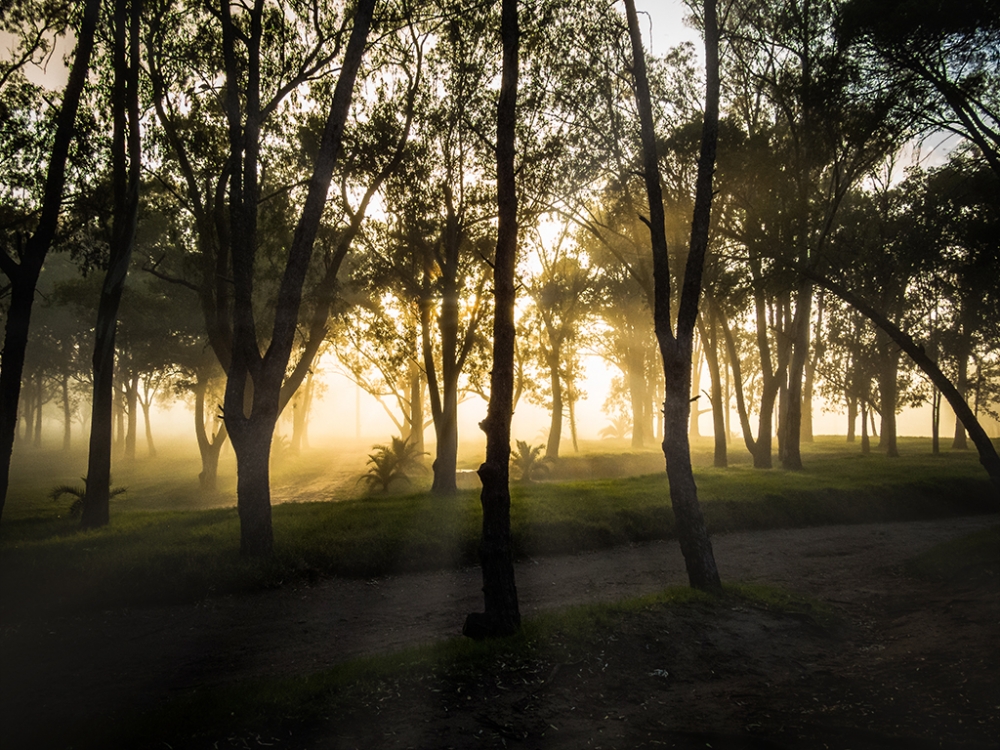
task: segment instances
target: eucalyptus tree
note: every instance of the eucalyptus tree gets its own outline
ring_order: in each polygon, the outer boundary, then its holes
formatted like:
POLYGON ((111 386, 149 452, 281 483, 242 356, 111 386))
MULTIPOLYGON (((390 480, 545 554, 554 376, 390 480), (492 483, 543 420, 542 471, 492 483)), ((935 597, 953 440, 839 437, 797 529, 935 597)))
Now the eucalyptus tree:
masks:
POLYGON ((520 629, 520 616, 514 572, 510 527, 510 491, 511 423, 513 412, 515 329, 514 317, 516 297, 515 274, 518 239, 518 199, 515 167, 520 38, 518 0, 502 0, 500 26, 502 49, 501 83, 496 112, 497 240, 493 261, 493 364, 490 381, 490 398, 487 415, 481 426, 486 435, 486 456, 478 471, 481 482, 482 530, 479 552, 483 580, 484 612, 468 614, 463 629, 465 635, 476 638, 510 635, 520 629))
POLYGON ((665 375, 664 430, 663 449, 669 481, 671 502, 677 521, 678 535, 691 587, 712 591, 721 590, 721 584, 711 544, 700 507, 692 470, 688 437, 693 339, 701 293, 703 268, 708 246, 719 117, 719 27, 715 0, 704 0, 702 18, 706 57, 705 102, 690 239, 678 303, 675 329, 671 302, 673 282, 671 276, 653 112, 641 34, 633 0, 624 0, 632 51, 632 71, 641 132, 643 173, 649 209, 648 223, 654 266, 654 323, 665 375))
POLYGON ((383 4, 377 24, 382 33, 367 64, 364 60, 376 2, 257 2, 243 9, 224 3, 217 9, 164 0, 157 4, 150 27, 150 77, 162 159, 157 176, 187 213, 193 245, 180 255, 150 258, 148 269, 197 293, 211 346, 227 374, 224 423, 237 454, 241 549, 247 555, 269 555, 272 545, 267 454, 278 415, 307 376, 326 338, 328 317, 336 296, 338 275, 381 184, 397 166, 410 131, 414 96, 420 77, 421 42, 406 21, 409 4, 383 4), (360 77, 370 96, 354 97, 355 81, 360 77), (336 170, 339 191, 329 194, 336 170))
MULTIPOLYGON (((827 251, 838 210, 848 190, 900 145, 908 129, 891 92, 869 88, 858 59, 834 34, 840 4, 832 0, 779 0, 770 2, 733 5, 740 26, 732 45, 736 66, 744 70, 730 94, 747 134, 747 142, 765 150, 770 166, 771 191, 747 193, 750 202, 741 231, 746 241, 756 232, 762 258, 778 260, 779 269, 788 263, 814 268, 827 251), (769 217, 769 231, 759 232, 764 217, 769 217)), ((785 272, 782 294, 782 333, 790 347, 780 395, 779 454, 785 468, 801 468, 800 443, 804 377, 809 356, 814 294, 811 280, 785 272)), ((754 264, 774 263, 755 259, 754 264)))
MULTIPOLYGON (((3 186, 4 221, 3 246, 0 250, 0 270, 8 279, 10 294, 6 317, 3 350, 0 356, 0 515, 5 503, 9 480, 10 462, 16 428, 22 374, 30 327, 31 312, 39 276, 46 257, 56 237, 67 176, 67 162, 77 127, 77 114, 88 76, 101 4, 99 0, 88 0, 74 8, 68 25, 76 35, 76 46, 70 71, 57 114, 53 114, 51 137, 45 129, 31 146, 46 164, 44 182, 28 182, 34 189, 8 183, 3 186)), ((23 78, 23 65, 5 66, 2 92, 9 115, 1 119, 9 123, 11 108, 30 120, 34 116, 23 109, 32 100, 40 104, 43 97, 32 95, 23 78), (13 107, 6 95, 11 87, 20 90, 13 107)), ((29 6, 15 5, 20 12, 3 16, 16 24, 13 33, 28 38, 38 34, 32 2, 29 6)), ((0 144, 0 151, 18 160, 22 144, 17 139, 0 144)), ((5 135, 14 134, 5 128, 5 135)))
POLYGON ((532 303, 525 315, 534 320, 536 358, 547 376, 548 388, 541 392, 548 396, 551 419, 545 450, 545 458, 558 459, 564 412, 574 404, 580 353, 595 299, 593 273, 584 263, 571 245, 567 225, 550 248, 545 247, 539 236, 532 241, 536 251, 532 256, 540 267, 536 271, 523 275, 525 291, 532 303))

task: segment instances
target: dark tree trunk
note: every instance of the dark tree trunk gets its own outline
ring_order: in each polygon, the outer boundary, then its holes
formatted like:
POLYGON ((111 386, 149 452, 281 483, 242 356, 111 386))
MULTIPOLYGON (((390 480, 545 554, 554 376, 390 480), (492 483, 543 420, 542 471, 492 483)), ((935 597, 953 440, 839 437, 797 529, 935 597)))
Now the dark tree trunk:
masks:
MULTIPOLYGON (((112 138, 114 187, 114 213, 109 263, 102 286, 95 329, 95 345, 93 357, 93 404, 86 490, 81 520, 82 526, 90 528, 106 525, 109 521, 110 482, 115 345, 118 311, 131 259, 137 225, 141 160, 138 97, 138 85, 140 58, 139 31, 142 0, 115 3, 114 18, 114 125, 112 138)), ((136 379, 132 379, 130 411, 131 458, 134 458, 136 379)), ((126 455, 130 444, 126 438, 126 455)))
POLYGON ((217 488, 218 466, 221 449, 227 438, 227 432, 224 424, 220 425, 218 432, 210 436, 209 431, 206 427, 205 412, 205 401, 208 384, 199 380, 194 384, 195 402, 195 422, 196 436, 201 459, 202 469, 199 475, 199 484, 200 490, 206 493, 214 493, 217 488))
POLYGON ((264 33, 261 3, 247 11, 246 30, 238 29, 228 3, 222 3, 222 45, 227 86, 224 106, 229 129, 230 170, 229 205, 233 299, 233 342, 225 395, 225 423, 237 457, 237 504, 241 526, 241 553, 256 558, 272 554, 273 547, 268 462, 274 427, 281 408, 292 395, 282 389, 299 320, 303 287, 339 153, 356 79, 362 61, 376 0, 360 0, 355 11, 354 23, 328 113, 304 204, 293 234, 274 307, 274 322, 267 351, 261 356, 254 312, 254 270, 257 245, 258 174, 262 116, 260 96, 261 76, 261 46, 264 33), (248 52, 245 76, 235 50, 238 40, 248 52))
POLYGON ((847 397, 847 435, 846 440, 849 444, 855 442, 856 436, 856 425, 858 417, 858 402, 856 398, 847 397))
POLYGON ((870 454, 871 449, 870 444, 870 440, 868 428, 868 420, 869 410, 867 402, 862 399, 861 406, 861 452, 864 456, 870 454))
POLYGON ((509 467, 511 422, 513 410, 515 332, 514 317, 515 293, 514 276, 517 246, 517 198, 514 165, 519 39, 517 0, 502 0, 501 32, 503 47, 503 66, 497 114, 497 171, 498 231, 494 270, 494 287, 493 364, 488 414, 481 426, 487 436, 486 457, 478 472, 482 483, 481 500, 483 514, 482 535, 479 552, 482 569, 485 612, 468 614, 462 633, 470 637, 479 638, 509 635, 520 629, 520 616, 514 574, 510 527, 509 467))
MULTIPOLYGON (((957 361, 957 368, 956 389, 963 399, 967 399, 969 390, 968 371, 968 353, 967 349, 964 345, 958 354, 957 361)), ((961 420, 956 416, 954 428, 954 437, 951 446, 953 450, 968 450, 967 434, 961 420)))
POLYGON ((799 287, 796 297, 796 307, 792 326, 793 342, 789 369, 787 403, 787 411, 785 415, 782 445, 782 468, 800 471, 803 467, 801 455, 801 437, 803 398, 803 380, 807 361, 809 357, 812 301, 813 294, 811 281, 803 280, 799 287))
POLYGON ((34 447, 40 448, 42 443, 42 411, 45 400, 44 395, 44 376, 40 369, 35 375, 35 382, 34 386, 35 394, 34 422, 33 437, 32 443, 34 447))
POLYGON ((941 405, 941 391, 934 387, 932 395, 932 454, 936 456, 940 454, 940 427, 941 405))
POLYGON ((654 325, 662 359, 666 391, 663 447, 678 535, 691 586, 708 591, 721 591, 721 584, 711 545, 699 503, 691 465, 688 435, 693 341, 709 230, 713 177, 718 130, 719 76, 718 59, 718 31, 715 0, 705 0, 706 98, 690 244, 679 301, 676 337, 671 326, 671 284, 664 212, 651 101, 641 36, 634 0, 625 0, 633 58, 633 72, 642 139, 644 180, 649 201, 649 220, 654 272, 654 325))
POLYGON ((888 457, 899 457, 896 429, 896 414, 898 398, 898 380, 899 353, 894 346, 892 351, 886 351, 879 373, 880 406, 882 421, 882 427, 879 446, 888 457))
POLYGON ((647 385, 644 350, 630 346, 628 356, 628 383, 630 400, 632 411, 632 431, 631 444, 633 448, 638 449, 644 448, 647 441, 647 431, 649 404, 651 400, 647 385))
POLYGON ((100 0, 86 0, 73 61, 57 120, 37 228, 26 244, 19 264, 5 252, 0 252, 0 270, 8 277, 10 284, 10 298, 6 313, 5 336, 0 362, 0 517, 4 508, 9 482, 11 458, 18 421, 18 410, 31 312, 40 271, 54 239, 62 203, 66 163, 70 145, 74 135, 78 107, 87 80, 96 27, 101 5, 100 0))

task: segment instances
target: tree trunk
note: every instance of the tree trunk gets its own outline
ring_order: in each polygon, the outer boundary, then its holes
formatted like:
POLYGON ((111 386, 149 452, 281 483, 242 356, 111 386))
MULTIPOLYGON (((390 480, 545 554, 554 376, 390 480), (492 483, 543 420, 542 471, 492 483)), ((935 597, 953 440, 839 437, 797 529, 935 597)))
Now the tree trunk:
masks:
POLYGON ((887 457, 899 457, 896 430, 896 413, 898 398, 898 385, 897 378, 898 374, 899 356, 898 350, 893 347, 893 351, 887 351, 879 373, 880 406, 882 421, 882 427, 879 446, 885 453, 887 457))
POLYGON ((940 454, 940 427, 941 405, 941 394, 939 389, 934 388, 932 394, 932 454, 936 456, 940 454))
POLYGON ((74 136, 76 117, 82 93, 87 80, 96 27, 101 6, 100 0, 87 0, 84 8, 73 61, 57 120, 37 228, 26 244, 20 263, 15 262, 6 252, 0 253, 0 268, 10 281, 10 301, 6 312, 5 337, 0 362, 0 517, 3 511, 9 485, 11 459, 18 420, 18 410, 32 306, 41 269, 55 236, 62 203, 66 163, 70 145, 74 136))
POLYGON ((554 460, 559 459, 559 450, 561 439, 562 420, 564 410, 562 384, 559 371, 559 365, 560 355, 559 350, 554 348, 547 356, 550 374, 550 384, 552 395, 550 426, 545 453, 545 457, 554 460))
POLYGON ((514 321, 515 294, 514 275, 517 246, 517 197, 514 166, 519 34, 516 0, 502 0, 501 34, 503 45, 503 62, 500 93, 497 111, 497 169, 498 231, 494 270, 494 335, 490 398, 487 416, 482 425, 487 440, 486 457, 478 472, 482 483, 481 502, 483 514, 480 560, 482 568, 485 612, 468 614, 462 633, 470 637, 479 638, 509 635, 520 629, 520 616, 514 575, 510 528, 509 462, 510 458, 510 432, 513 409, 515 328, 514 321))
MULTIPOLYGON (((957 370, 956 389, 962 398, 967 399, 969 390, 968 369, 968 360, 969 356, 966 347, 962 346, 957 358, 957 370)), ((954 428, 954 438, 951 446, 953 450, 968 450, 967 434, 961 420, 956 416, 954 428)))
POLYGON ((60 383, 63 411, 63 452, 70 452, 72 439, 72 413, 69 389, 69 376, 64 373, 61 377, 60 383))
POLYGON ((140 401, 141 408, 143 413, 144 429, 147 448, 147 453, 150 458, 154 458, 158 455, 155 447, 151 425, 150 415, 151 399, 146 398, 140 401))
MULTIPOLYGON (((140 61, 139 28, 142 9, 141 0, 133 0, 128 4, 121 2, 114 4, 114 125, 112 138, 114 187, 114 212, 109 263, 103 282, 95 327, 95 345, 93 359, 94 392, 87 480, 81 523, 86 528, 102 526, 109 522, 112 406, 114 379, 115 342, 118 311, 131 259, 137 226, 141 161, 138 98, 138 86, 140 61)), ((134 460, 135 432, 135 398, 137 391, 137 378, 133 377, 130 392, 130 422, 131 456, 134 460)), ((126 438, 126 456, 129 452, 129 442, 126 438)))
POLYGON ((862 455, 869 455, 871 450, 870 445, 870 441, 868 427, 868 419, 869 409, 866 401, 862 399, 861 406, 861 451, 862 455))
POLYGON ((714 447, 713 465, 717 468, 724 468, 728 466, 725 409, 718 351, 718 341, 714 308, 709 307, 709 320, 707 326, 699 321, 699 328, 704 346, 704 351, 711 382, 711 402, 713 419, 714 447))
POLYGON ((130 373, 125 387, 127 425, 124 450, 124 457, 126 461, 134 461, 136 457, 137 434, 138 424, 138 385, 139 377, 137 373, 130 373))
POLYGON ((855 442, 856 436, 856 425, 858 417, 858 402, 856 398, 847 397, 847 435, 846 440, 849 444, 855 442))
POLYGON ((782 445, 782 468, 800 471, 803 467, 801 455, 801 435, 803 400, 803 381, 807 360, 809 356, 812 301, 813 294, 811 281, 803 280, 796 295, 796 307, 792 327, 793 341, 789 371, 787 401, 787 411, 785 415, 782 445))
POLYGON ((218 432, 209 437, 209 431, 206 427, 205 412, 205 401, 208 383, 197 380, 194 386, 195 400, 195 426, 197 442, 200 454, 202 469, 199 475, 199 486, 201 491, 207 493, 214 493, 217 489, 218 465, 221 449, 227 438, 227 432, 224 424, 220 425, 218 432))
POLYGON ((645 358, 641 349, 637 353, 635 348, 630 347, 628 354, 628 379, 629 393, 632 412, 632 431, 631 444, 633 449, 643 449, 646 444, 647 413, 649 409, 650 396, 647 386, 645 370, 645 358))
POLYGON ((713 177, 718 130, 719 79, 718 54, 718 31, 715 0, 705 0, 706 99, 690 243, 678 307, 676 336, 671 327, 671 283, 664 211, 651 100, 641 36, 634 0, 625 0, 633 60, 634 87, 640 120, 644 177, 649 207, 648 227, 650 231, 654 273, 654 326, 662 359, 666 393, 663 448, 678 536, 691 587, 710 591, 721 591, 721 584, 710 541, 700 507, 692 471, 688 439, 693 341, 709 232, 713 177))
POLYGON ((40 369, 35 375, 35 395, 34 424, 33 439, 32 443, 34 447, 40 448, 42 444, 42 412, 44 401, 44 385, 43 374, 40 369))
POLYGON ((230 435, 237 458, 237 508, 240 521, 240 550, 242 555, 249 557, 266 557, 273 553, 273 535, 269 480, 269 458, 274 426, 277 420, 276 410, 270 414, 259 411, 254 415, 240 423, 240 427, 230 430, 230 435))

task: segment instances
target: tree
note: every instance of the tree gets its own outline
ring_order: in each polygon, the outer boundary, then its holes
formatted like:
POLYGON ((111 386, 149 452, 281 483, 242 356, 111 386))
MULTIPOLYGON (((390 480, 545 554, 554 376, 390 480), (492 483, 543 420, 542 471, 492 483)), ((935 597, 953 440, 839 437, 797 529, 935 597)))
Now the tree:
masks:
POLYGON ((679 298, 676 332, 672 327, 671 278, 652 109, 640 30, 633 0, 624 0, 632 49, 632 69, 641 128, 644 176, 650 214, 646 222, 650 232, 654 269, 654 325, 663 363, 666 388, 663 449, 680 544, 692 587, 712 591, 720 591, 721 585, 712 548, 698 500, 691 464, 688 436, 693 341, 705 256, 707 252, 712 198, 712 184, 718 135, 719 93, 719 32, 715 0, 704 0, 703 17, 706 59, 706 86, 705 109, 689 250, 679 298))
POLYGON ((76 129, 77 114, 89 71, 97 23, 101 4, 100 0, 87 0, 80 16, 73 62, 63 95, 48 156, 48 166, 44 185, 31 230, 24 225, 20 232, 5 235, 5 245, 0 253, 0 270, 7 276, 10 286, 10 300, 7 311, 3 350, 0 360, 0 516, 4 506, 9 482, 10 462, 16 430, 22 375, 30 325, 31 312, 39 276, 46 257, 56 236, 66 180, 67 160, 76 129))
POLYGON ((483 486, 480 497, 483 514, 482 531, 479 553, 482 570, 485 612, 469 614, 462 630, 465 635, 475 638, 494 637, 512 634, 520 628, 520 616, 514 574, 510 527, 510 490, 509 485, 510 435, 513 410, 515 329, 514 312, 516 293, 514 283, 518 236, 518 200, 515 173, 515 141, 520 31, 518 20, 517 0, 502 0, 500 25, 503 53, 500 93, 497 108, 497 142, 496 146, 498 227, 493 279, 494 284, 493 363, 488 413, 481 425, 487 440, 485 461, 477 470, 483 486))
POLYGON ((143 2, 132 0, 128 3, 116 2, 113 18, 112 66, 114 79, 111 103, 113 130, 111 154, 114 204, 109 259, 101 291, 95 328, 92 412, 86 491, 81 517, 82 526, 90 528, 106 525, 109 521, 110 480, 112 439, 112 407, 116 335, 119 309, 134 246, 138 219, 141 163, 142 159, 139 109, 140 27, 143 2))

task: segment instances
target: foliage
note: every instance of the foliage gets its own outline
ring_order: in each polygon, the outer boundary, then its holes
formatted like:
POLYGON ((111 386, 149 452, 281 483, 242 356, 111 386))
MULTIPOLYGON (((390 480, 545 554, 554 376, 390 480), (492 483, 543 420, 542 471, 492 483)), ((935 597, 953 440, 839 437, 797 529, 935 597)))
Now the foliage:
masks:
POLYGON ((416 444, 409 442, 409 438, 405 439, 393 436, 389 445, 375 444, 367 462, 370 467, 368 471, 359 481, 366 481, 371 489, 378 488, 386 492, 395 481, 410 482, 408 472, 421 470, 420 457, 427 454, 418 450, 416 444))
POLYGON ((526 441, 516 440, 516 448, 512 450, 510 460, 511 466, 517 472, 520 483, 531 483, 536 474, 548 474, 549 466, 541 456, 544 446, 531 446, 526 441))
MULTIPOLYGON (((73 500, 69 508, 69 514, 74 517, 79 515, 82 510, 84 500, 86 495, 87 477, 81 477, 84 484, 83 487, 65 484, 54 487, 49 493, 49 497, 52 501, 56 501, 66 495, 73 497, 73 500)), ((109 492, 109 499, 112 499, 127 492, 127 487, 117 487, 111 486, 109 492)))

